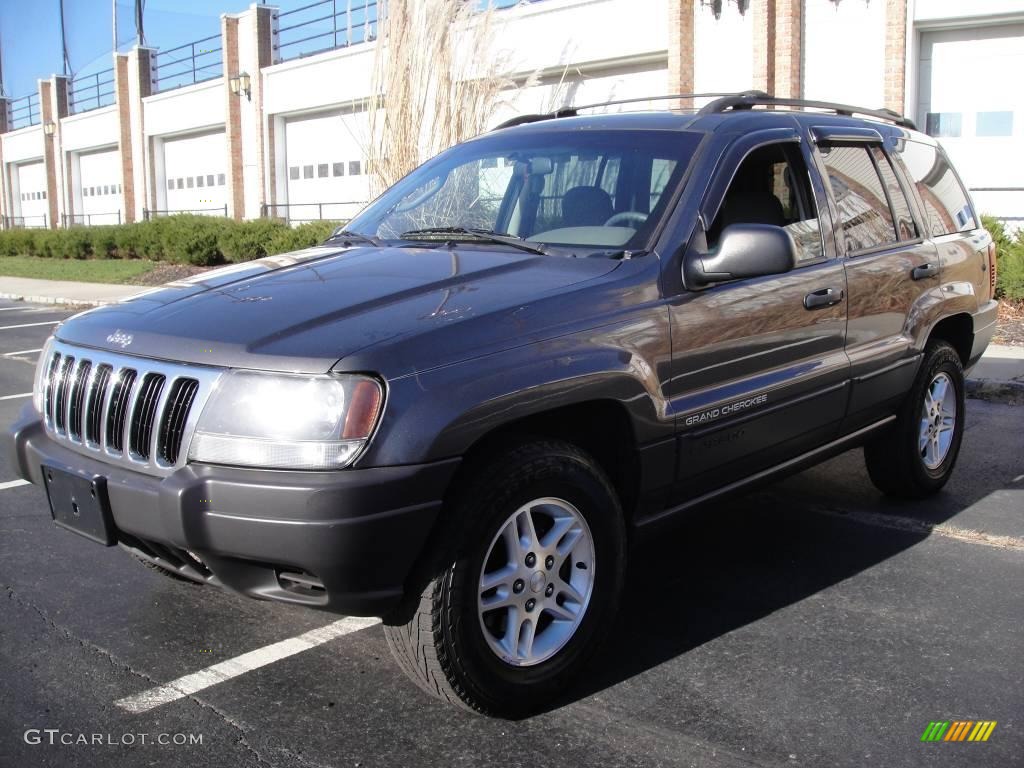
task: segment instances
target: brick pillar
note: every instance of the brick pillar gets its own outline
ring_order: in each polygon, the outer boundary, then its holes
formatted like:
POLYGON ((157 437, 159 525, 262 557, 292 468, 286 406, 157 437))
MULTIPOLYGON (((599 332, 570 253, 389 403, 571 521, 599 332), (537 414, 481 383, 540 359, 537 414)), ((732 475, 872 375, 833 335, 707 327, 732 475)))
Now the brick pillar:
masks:
POLYGON ((905 111, 906 60, 907 0, 886 0, 885 68, 884 97, 886 107, 901 113, 905 111))
MULTIPOLYGON (((3 158, 3 144, 0 140, 0 229, 6 228, 6 219, 11 213, 9 206, 9 192, 7 168, 3 158)), ((6 97, 0 97, 0 134, 6 133, 10 128, 10 100, 6 97)))
POLYGON ((242 109, 241 100, 248 98, 244 95, 235 96, 231 91, 230 80, 241 72, 239 68, 239 27, 240 15, 223 14, 222 18, 222 40, 224 83, 224 97, 226 101, 225 141, 227 154, 227 201, 229 217, 240 220, 244 217, 245 199, 245 191, 242 156, 242 109))
POLYGON ((127 53, 116 53, 114 57, 115 97, 118 122, 118 145, 121 162, 121 183, 125 222, 134 222, 142 219, 143 211, 147 206, 147 167, 151 165, 147 155, 144 131, 142 99, 152 93, 154 49, 137 46, 127 53))
POLYGON ((68 78, 55 75, 49 80, 38 80, 39 88, 40 118, 43 131, 44 147, 43 155, 46 180, 48 226, 52 229, 59 227, 63 206, 64 175, 60 137, 60 121, 68 115, 68 78))
MULTIPOLYGON (((692 93, 694 89, 694 0, 668 0, 668 28, 669 32, 668 49, 668 89, 670 94, 681 93, 692 93)), ((688 102, 683 106, 691 106, 688 102)))
POLYGON ((775 21, 776 15, 775 0, 762 0, 753 3, 752 9, 753 37, 753 88, 772 94, 775 89, 775 68, 774 53, 775 21))
POLYGON ((5 96, 0 96, 0 134, 7 133, 11 128, 11 100, 5 96))
POLYGON ((802 16, 803 0, 775 0, 775 39, 774 62, 774 95, 784 98, 800 98, 802 94, 802 16))

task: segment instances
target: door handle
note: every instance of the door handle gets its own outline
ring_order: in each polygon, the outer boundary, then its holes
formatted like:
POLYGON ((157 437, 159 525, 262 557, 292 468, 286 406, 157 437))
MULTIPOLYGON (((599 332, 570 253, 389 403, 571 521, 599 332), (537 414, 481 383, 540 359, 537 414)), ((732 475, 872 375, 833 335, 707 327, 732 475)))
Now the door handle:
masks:
POLYGON ((807 310, 835 305, 843 300, 845 293, 841 290, 837 290, 830 288, 818 290, 808 294, 804 298, 803 305, 807 310))
POLYGON ((913 280, 919 280, 936 276, 939 272, 939 268, 932 264, 928 263, 915 267, 912 271, 911 276, 913 280))

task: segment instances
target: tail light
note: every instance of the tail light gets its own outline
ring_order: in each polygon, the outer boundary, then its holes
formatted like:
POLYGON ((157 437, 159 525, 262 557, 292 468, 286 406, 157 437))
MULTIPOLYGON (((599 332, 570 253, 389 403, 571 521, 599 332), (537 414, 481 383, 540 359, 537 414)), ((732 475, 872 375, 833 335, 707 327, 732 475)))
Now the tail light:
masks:
POLYGON ((990 298, 995 298, 997 282, 997 250, 996 245, 993 241, 988 247, 990 286, 990 298))

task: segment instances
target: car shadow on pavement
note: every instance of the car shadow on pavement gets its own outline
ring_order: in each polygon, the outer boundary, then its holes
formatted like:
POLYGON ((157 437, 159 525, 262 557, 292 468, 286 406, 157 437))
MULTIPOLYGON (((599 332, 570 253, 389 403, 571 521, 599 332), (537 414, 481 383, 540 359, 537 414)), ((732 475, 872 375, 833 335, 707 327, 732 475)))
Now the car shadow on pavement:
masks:
POLYGON ((959 472, 972 478, 924 502, 899 502, 882 498, 871 486, 858 451, 749 495, 736 497, 695 511, 653 536, 640 536, 630 551, 630 565, 616 623, 607 642, 581 679, 552 709, 591 696, 854 576, 918 544, 929 536, 927 526, 945 522, 992 492, 1006 488, 1005 472, 973 474, 970 464, 983 463, 984 447, 977 444, 971 454, 963 455, 959 472), (843 510, 864 510, 874 514, 896 514, 923 524, 920 530, 896 530, 843 518, 843 510))

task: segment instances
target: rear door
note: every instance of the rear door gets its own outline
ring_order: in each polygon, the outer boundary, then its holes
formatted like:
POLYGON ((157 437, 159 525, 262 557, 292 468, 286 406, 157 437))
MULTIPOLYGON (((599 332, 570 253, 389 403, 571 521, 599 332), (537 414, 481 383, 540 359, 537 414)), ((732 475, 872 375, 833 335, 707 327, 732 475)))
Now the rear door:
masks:
POLYGON ((915 328, 920 318, 926 317, 930 306, 941 302, 939 257, 934 245, 924 238, 907 191, 883 145, 883 136, 873 128, 812 128, 816 143, 815 158, 827 181, 837 218, 836 229, 837 247, 845 263, 849 296, 846 349, 851 363, 852 390, 844 432, 854 431, 889 414, 908 390, 915 375, 921 352, 915 347, 915 328))
POLYGON ((820 178, 810 171, 808 148, 795 127, 747 133, 725 151, 700 210, 709 247, 731 223, 773 224, 787 228, 798 245, 798 264, 788 273, 719 283, 705 289, 686 291, 670 303, 673 356, 669 393, 679 432, 679 458, 674 503, 684 503, 834 439, 846 408, 849 364, 844 351, 846 324, 845 277, 842 264, 835 256, 827 199, 820 178))

